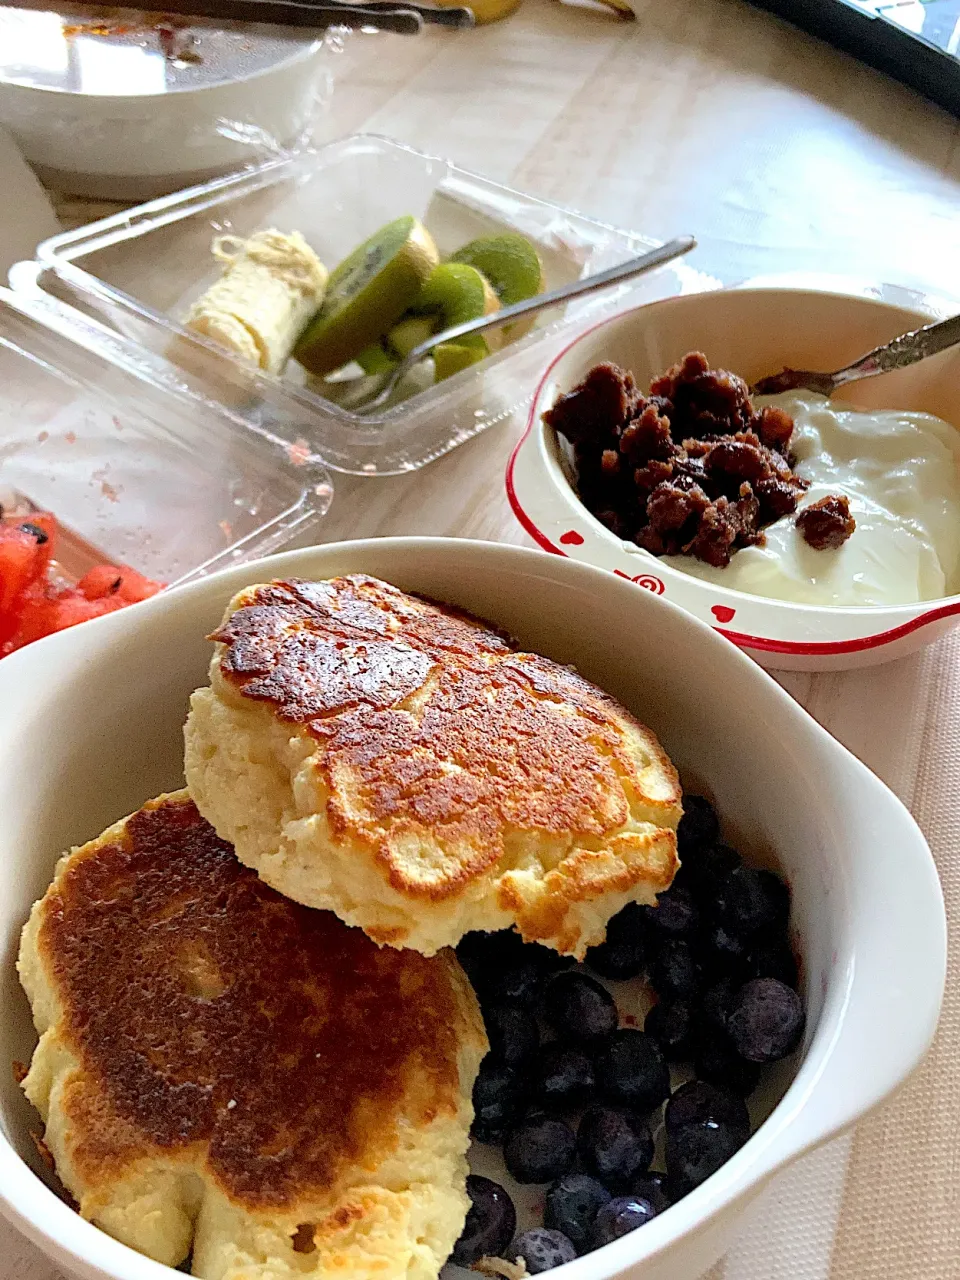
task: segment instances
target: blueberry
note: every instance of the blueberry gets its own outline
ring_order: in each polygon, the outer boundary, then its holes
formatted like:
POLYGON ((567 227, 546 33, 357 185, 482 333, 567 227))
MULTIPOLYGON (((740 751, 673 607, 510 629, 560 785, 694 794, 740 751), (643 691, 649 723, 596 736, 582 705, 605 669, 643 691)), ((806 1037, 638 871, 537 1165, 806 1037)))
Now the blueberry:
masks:
POLYGON ((797 988, 799 974, 797 961, 787 941, 771 941, 760 943, 750 951, 745 963, 746 978, 775 978, 791 988, 797 988))
POLYGON ((528 959, 502 972, 498 980, 495 992, 491 993, 498 1002, 510 1003, 529 1009, 535 1008, 539 1003, 548 975, 538 960, 528 959))
POLYGON ((692 948, 687 942, 680 940, 669 940, 663 944, 650 969, 650 982, 660 998, 693 998, 702 985, 702 974, 700 965, 692 948))
POLYGON ((634 941, 616 942, 608 940, 588 950, 584 962, 601 976, 616 981, 632 979, 640 975, 646 966, 647 950, 644 941, 638 937, 634 941))
POLYGON ((661 1049, 653 1038, 638 1030, 622 1029, 605 1039, 598 1048, 595 1059, 598 1085, 606 1097, 642 1112, 650 1111, 659 1105, 669 1094, 669 1072, 661 1049))
POLYGON ((516 1262, 519 1258, 523 1258, 526 1266, 527 1273, 532 1275, 551 1270, 575 1259, 578 1253, 571 1240, 559 1230, 544 1228, 533 1228, 519 1234, 510 1246, 505 1256, 510 1261, 516 1262))
POLYGON ((663 1212, 671 1204, 668 1188, 668 1182, 666 1174, 655 1171, 651 1171, 634 1181, 630 1192, 635 1196, 648 1202, 658 1214, 663 1212))
POLYGON ((616 945, 642 945, 649 931, 647 909, 639 904, 629 903, 607 922, 606 941, 616 945))
POLYGON ((696 900, 705 906, 712 906, 714 894, 720 884, 741 862, 739 854, 728 845, 718 843, 683 854, 683 863, 673 882, 678 886, 689 889, 696 900))
POLYGON ((719 835, 719 821, 712 805, 704 797, 686 794, 683 798, 683 815, 677 828, 677 839, 679 855, 682 859, 691 851, 716 842, 719 835))
POLYGON ((493 967, 503 969, 519 961, 525 948, 522 936, 514 929, 505 929, 493 932, 474 931, 466 933, 457 945, 456 952, 462 964, 481 959, 493 967))
POLYGON ((598 1106, 588 1110, 582 1118, 577 1138, 577 1149, 582 1167, 612 1189, 624 1189, 639 1174, 648 1169, 653 1156, 654 1144, 647 1125, 640 1117, 622 1108, 598 1106))
POLYGON ((692 1080, 680 1086, 672 1095, 667 1104, 664 1115, 665 1127, 668 1135, 685 1127, 709 1121, 721 1122, 743 1137, 744 1142, 749 1134, 749 1118, 746 1106, 742 1098, 729 1091, 700 1080, 692 1080))
POLYGON ((786 884, 772 872, 741 866, 730 873, 720 885, 716 902, 716 917, 730 932, 743 937, 750 937, 761 933, 782 934, 786 931, 790 907, 790 895, 786 884))
POLYGON ((576 1140, 572 1129, 563 1120, 543 1115, 531 1115, 510 1131, 504 1147, 504 1159, 508 1170, 518 1183, 544 1183, 553 1181, 568 1172, 573 1163, 576 1151, 576 1140))
POLYGON ((652 1037, 659 1045, 667 1061, 683 1061, 690 1058, 693 1052, 695 1024, 693 1007, 688 1001, 659 1001, 647 1014, 644 1025, 644 1032, 652 1037))
POLYGON ((516 1213, 512 1200, 502 1186, 484 1177, 470 1174, 466 1180, 466 1190, 471 1202, 467 1215, 463 1231, 452 1252, 452 1261, 467 1268, 484 1256, 500 1256, 513 1237, 516 1227, 516 1213))
POLYGON ((697 1076, 702 1080, 727 1089, 743 1097, 750 1095, 759 1084, 760 1072, 759 1064, 748 1061, 737 1052, 726 1033, 722 1033, 716 1037, 704 1039, 695 1057, 694 1068, 697 1076))
POLYGON ((593 1233, 593 1248, 599 1248, 646 1224, 656 1215, 656 1210, 650 1202, 635 1196, 625 1196, 612 1199, 599 1211, 593 1233))
POLYGON ((457 945, 456 952, 460 962, 474 986, 479 990, 495 987, 499 978, 506 969, 522 962, 524 951, 524 944, 519 934, 513 930, 503 930, 498 932, 490 933, 476 931, 466 934, 457 945))
POLYGON ((590 1101, 596 1090, 596 1077, 593 1061, 581 1048, 552 1044, 545 1047, 538 1062, 534 1087, 535 1098, 546 1106, 563 1110, 577 1108, 590 1101))
POLYGON ((524 1081, 517 1071, 495 1060, 489 1053, 482 1062, 473 1087, 473 1103, 475 1115, 472 1130, 473 1136, 482 1142, 490 1143, 499 1141, 507 1129, 515 1122, 523 1102, 526 1090, 524 1081))
POLYGON ((573 972, 557 974, 550 982, 546 990, 543 1003, 543 1013, 546 1020, 561 1037, 576 1040, 590 1040, 604 1036, 615 1030, 618 1024, 617 1005, 608 991, 595 980, 581 973, 573 972))
POLYGON ((741 933, 733 931, 721 922, 711 926, 706 935, 705 942, 712 959, 718 962, 723 968, 736 971, 744 969, 748 958, 749 946, 748 939, 741 933))
POLYGON ((457 947, 457 956, 483 1003, 516 1003, 530 1007, 537 1002, 547 975, 571 961, 552 950, 536 944, 526 944, 515 930, 503 930, 493 933, 473 932, 466 934, 457 947))
POLYGON ((737 1052, 748 1061, 754 1063, 770 1063, 784 1058, 796 1048, 802 1036, 805 1021, 803 1005, 798 994, 788 986, 774 978, 762 978, 747 982, 738 994, 728 1022, 728 1033, 737 1052))
POLYGON ((611 1199, 611 1193, 596 1179, 586 1174, 572 1173, 560 1179, 551 1187, 546 1196, 544 1215, 544 1224, 549 1228, 563 1232, 581 1253, 589 1248, 595 1219, 601 1207, 611 1199))
POLYGON ((745 1138, 741 1131, 722 1121, 705 1120, 698 1123, 686 1125, 676 1130, 667 1132, 666 1145, 667 1170, 673 1195, 678 1198, 698 1186, 721 1167, 743 1144, 745 1138))
POLYGON ((647 908, 649 921, 652 927, 668 937, 687 937, 695 932, 699 922, 699 911, 690 892, 682 887, 670 887, 658 896, 656 907, 647 908))
POLYGON ((539 1047, 539 1030, 534 1016, 527 1010, 517 1005, 499 1004, 488 1006, 483 1013, 492 1056, 498 1061, 509 1067, 521 1069, 535 1056, 539 1047))
POLYGON ((701 1039, 716 1039, 718 1034, 726 1031, 727 1022, 737 993, 738 987, 730 977, 725 977, 705 990, 699 1001, 699 1016, 701 1039))

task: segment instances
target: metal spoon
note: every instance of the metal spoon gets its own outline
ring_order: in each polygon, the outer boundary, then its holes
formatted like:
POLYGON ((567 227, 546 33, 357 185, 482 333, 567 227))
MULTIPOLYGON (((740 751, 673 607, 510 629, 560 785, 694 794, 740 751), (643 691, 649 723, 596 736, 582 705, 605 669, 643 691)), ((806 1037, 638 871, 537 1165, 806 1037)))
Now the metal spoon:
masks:
POLYGON ((751 394, 766 395, 801 389, 809 390, 827 396, 844 384, 909 366, 936 354, 960 342, 960 314, 904 334, 872 350, 849 365, 830 373, 784 368, 781 373, 762 378, 751 387, 751 394))
POLYGON ((687 253, 695 247, 697 241, 689 235, 672 240, 634 259, 499 310, 490 315, 443 330, 412 349, 406 357, 390 371, 383 385, 370 400, 353 410, 360 415, 368 414, 382 407, 389 399, 400 380, 436 346, 482 332, 536 313, 574 298, 593 293, 652 270, 687 253))

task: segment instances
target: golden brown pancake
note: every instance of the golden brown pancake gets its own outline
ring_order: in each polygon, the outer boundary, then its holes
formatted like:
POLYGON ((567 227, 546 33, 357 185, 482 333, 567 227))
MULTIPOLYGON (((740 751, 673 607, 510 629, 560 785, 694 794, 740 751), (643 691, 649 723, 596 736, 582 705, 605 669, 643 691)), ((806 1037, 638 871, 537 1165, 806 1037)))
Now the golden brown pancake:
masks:
POLYGON ((413 948, 429 955, 473 929, 516 927, 524 937, 579 956, 604 937, 607 920, 629 901, 653 903, 677 869, 675 830, 681 813, 678 776, 653 734, 610 697, 569 669, 535 654, 520 651, 496 631, 457 610, 410 596, 375 578, 358 575, 320 582, 284 581, 246 588, 233 600, 217 633, 210 688, 195 692, 186 729, 187 783, 201 812, 267 882, 297 901, 332 910, 380 943, 413 948))
POLYGON ((331 914, 305 908, 279 895, 240 863, 183 792, 162 797, 61 860, 55 880, 24 929, 19 968, 41 1038, 23 1087, 46 1121, 45 1137, 62 1180, 86 1216, 119 1239, 158 1260, 177 1266, 192 1250, 194 1274, 213 1280, 310 1274, 435 1278, 464 1224, 470 1091, 486 1043, 475 998, 452 952, 434 958, 381 948, 331 914))

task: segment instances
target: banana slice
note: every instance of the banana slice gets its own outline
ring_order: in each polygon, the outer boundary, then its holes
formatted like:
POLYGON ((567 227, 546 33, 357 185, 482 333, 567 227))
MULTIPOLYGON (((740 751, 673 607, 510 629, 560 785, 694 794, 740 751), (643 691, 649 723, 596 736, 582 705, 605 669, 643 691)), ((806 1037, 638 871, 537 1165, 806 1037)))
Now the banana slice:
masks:
POLYGON ((281 373, 306 322, 319 310, 327 287, 328 271, 298 231, 287 235, 271 228, 246 239, 225 235, 213 240, 213 256, 226 267, 223 274, 191 307, 184 322, 187 328, 214 341, 253 366, 275 374, 281 373))

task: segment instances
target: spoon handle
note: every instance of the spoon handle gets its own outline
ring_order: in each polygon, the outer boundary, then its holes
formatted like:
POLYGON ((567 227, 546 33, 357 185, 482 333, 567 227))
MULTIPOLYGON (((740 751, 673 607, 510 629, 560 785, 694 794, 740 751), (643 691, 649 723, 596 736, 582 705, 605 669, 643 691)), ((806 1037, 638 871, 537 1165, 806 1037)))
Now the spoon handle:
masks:
POLYGON ((687 253, 696 246, 696 240, 689 236, 676 238, 640 256, 610 268, 501 309, 491 314, 441 331, 417 346, 393 369, 386 382, 372 399, 355 409, 358 414, 365 415, 383 406, 402 377, 441 343, 453 343, 460 339, 542 311, 557 304, 601 290, 654 269, 687 253))
POLYGON ((834 373, 832 377, 835 387, 861 378, 873 376, 909 366, 936 354, 960 342, 960 314, 902 335, 876 348, 853 363, 834 373))

